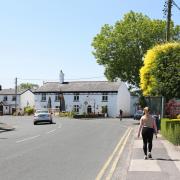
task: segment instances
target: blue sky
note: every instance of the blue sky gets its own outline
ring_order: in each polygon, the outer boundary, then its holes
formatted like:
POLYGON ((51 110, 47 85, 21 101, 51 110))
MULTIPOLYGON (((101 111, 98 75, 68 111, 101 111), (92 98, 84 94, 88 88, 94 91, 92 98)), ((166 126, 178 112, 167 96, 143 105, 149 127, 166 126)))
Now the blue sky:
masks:
MULTIPOLYGON (((46 81, 54 81, 58 80, 59 72, 62 69, 65 75, 65 80, 106 80, 103 74, 104 72, 104 68, 96 63, 96 61, 92 54, 92 50, 91 43, 94 36, 99 32, 101 27, 105 24, 109 24, 113 25, 116 21, 122 19, 123 15, 131 10, 145 14, 152 18, 164 19, 162 11, 165 0, 74 0, 5 0, 0 0, 0 84, 5 88, 14 87, 14 78, 18 77, 18 83, 27 82, 36 83, 41 85, 43 80, 46 81)), ((180 24, 180 11, 175 7, 173 7, 173 14, 172 18, 175 24, 180 24)), ((175 1, 180 7, 180 0, 175 1)))

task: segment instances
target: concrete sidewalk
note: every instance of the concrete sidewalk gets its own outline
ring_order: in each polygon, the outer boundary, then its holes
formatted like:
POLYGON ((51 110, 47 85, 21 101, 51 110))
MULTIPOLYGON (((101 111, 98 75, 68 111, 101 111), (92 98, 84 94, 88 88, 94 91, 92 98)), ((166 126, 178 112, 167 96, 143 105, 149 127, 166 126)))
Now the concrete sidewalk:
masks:
POLYGON ((153 159, 143 160, 144 156, 142 146, 143 146, 143 142, 141 138, 140 139, 134 138, 134 141, 129 166, 126 179, 129 180, 176 180, 180 179, 180 148, 173 145, 166 140, 160 135, 159 135, 157 139, 154 136, 153 145, 152 155, 153 159))

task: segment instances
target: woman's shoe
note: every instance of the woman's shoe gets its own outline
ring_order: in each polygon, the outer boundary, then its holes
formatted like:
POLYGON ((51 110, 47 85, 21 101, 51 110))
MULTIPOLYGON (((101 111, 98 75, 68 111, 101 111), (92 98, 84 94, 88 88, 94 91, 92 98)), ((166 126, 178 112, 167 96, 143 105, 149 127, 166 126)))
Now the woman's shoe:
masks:
POLYGON ((148 154, 148 158, 150 158, 151 160, 152 156, 150 152, 148 154))
POLYGON ((144 159, 145 160, 149 159, 148 158, 145 154, 144 159))

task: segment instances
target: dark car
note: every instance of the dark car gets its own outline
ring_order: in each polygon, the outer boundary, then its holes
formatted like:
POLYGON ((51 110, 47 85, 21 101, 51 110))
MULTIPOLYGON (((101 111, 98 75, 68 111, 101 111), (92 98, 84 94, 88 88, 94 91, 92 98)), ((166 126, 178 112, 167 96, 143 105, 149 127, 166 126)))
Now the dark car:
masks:
POLYGON ((140 120, 143 115, 143 111, 141 110, 139 110, 135 112, 134 116, 134 120, 140 120))

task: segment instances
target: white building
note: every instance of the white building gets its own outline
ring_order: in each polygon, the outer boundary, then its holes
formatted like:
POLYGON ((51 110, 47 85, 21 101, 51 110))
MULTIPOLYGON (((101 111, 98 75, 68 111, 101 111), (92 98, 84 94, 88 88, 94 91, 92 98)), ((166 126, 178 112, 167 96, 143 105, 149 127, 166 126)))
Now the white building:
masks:
POLYGON ((32 91, 28 89, 28 90, 21 91, 17 92, 17 101, 16 98, 15 89, 2 89, 0 85, 0 114, 2 115, 13 114, 15 111, 15 103, 17 104, 17 108, 22 109, 23 111, 24 107, 29 106, 34 107, 34 95, 32 91))
POLYGON ((88 81, 68 82, 64 82, 64 75, 62 71, 60 73, 60 82, 49 82, 45 83, 38 89, 34 92, 35 96, 35 108, 38 109, 45 108, 60 109, 61 111, 65 111, 69 112, 74 111, 80 114, 89 113, 93 113, 97 114, 102 112, 102 107, 107 105, 108 116, 115 117, 119 116, 119 110, 122 109, 124 116, 130 116, 131 100, 130 94, 126 85, 124 82, 119 82, 97 81, 88 81))

